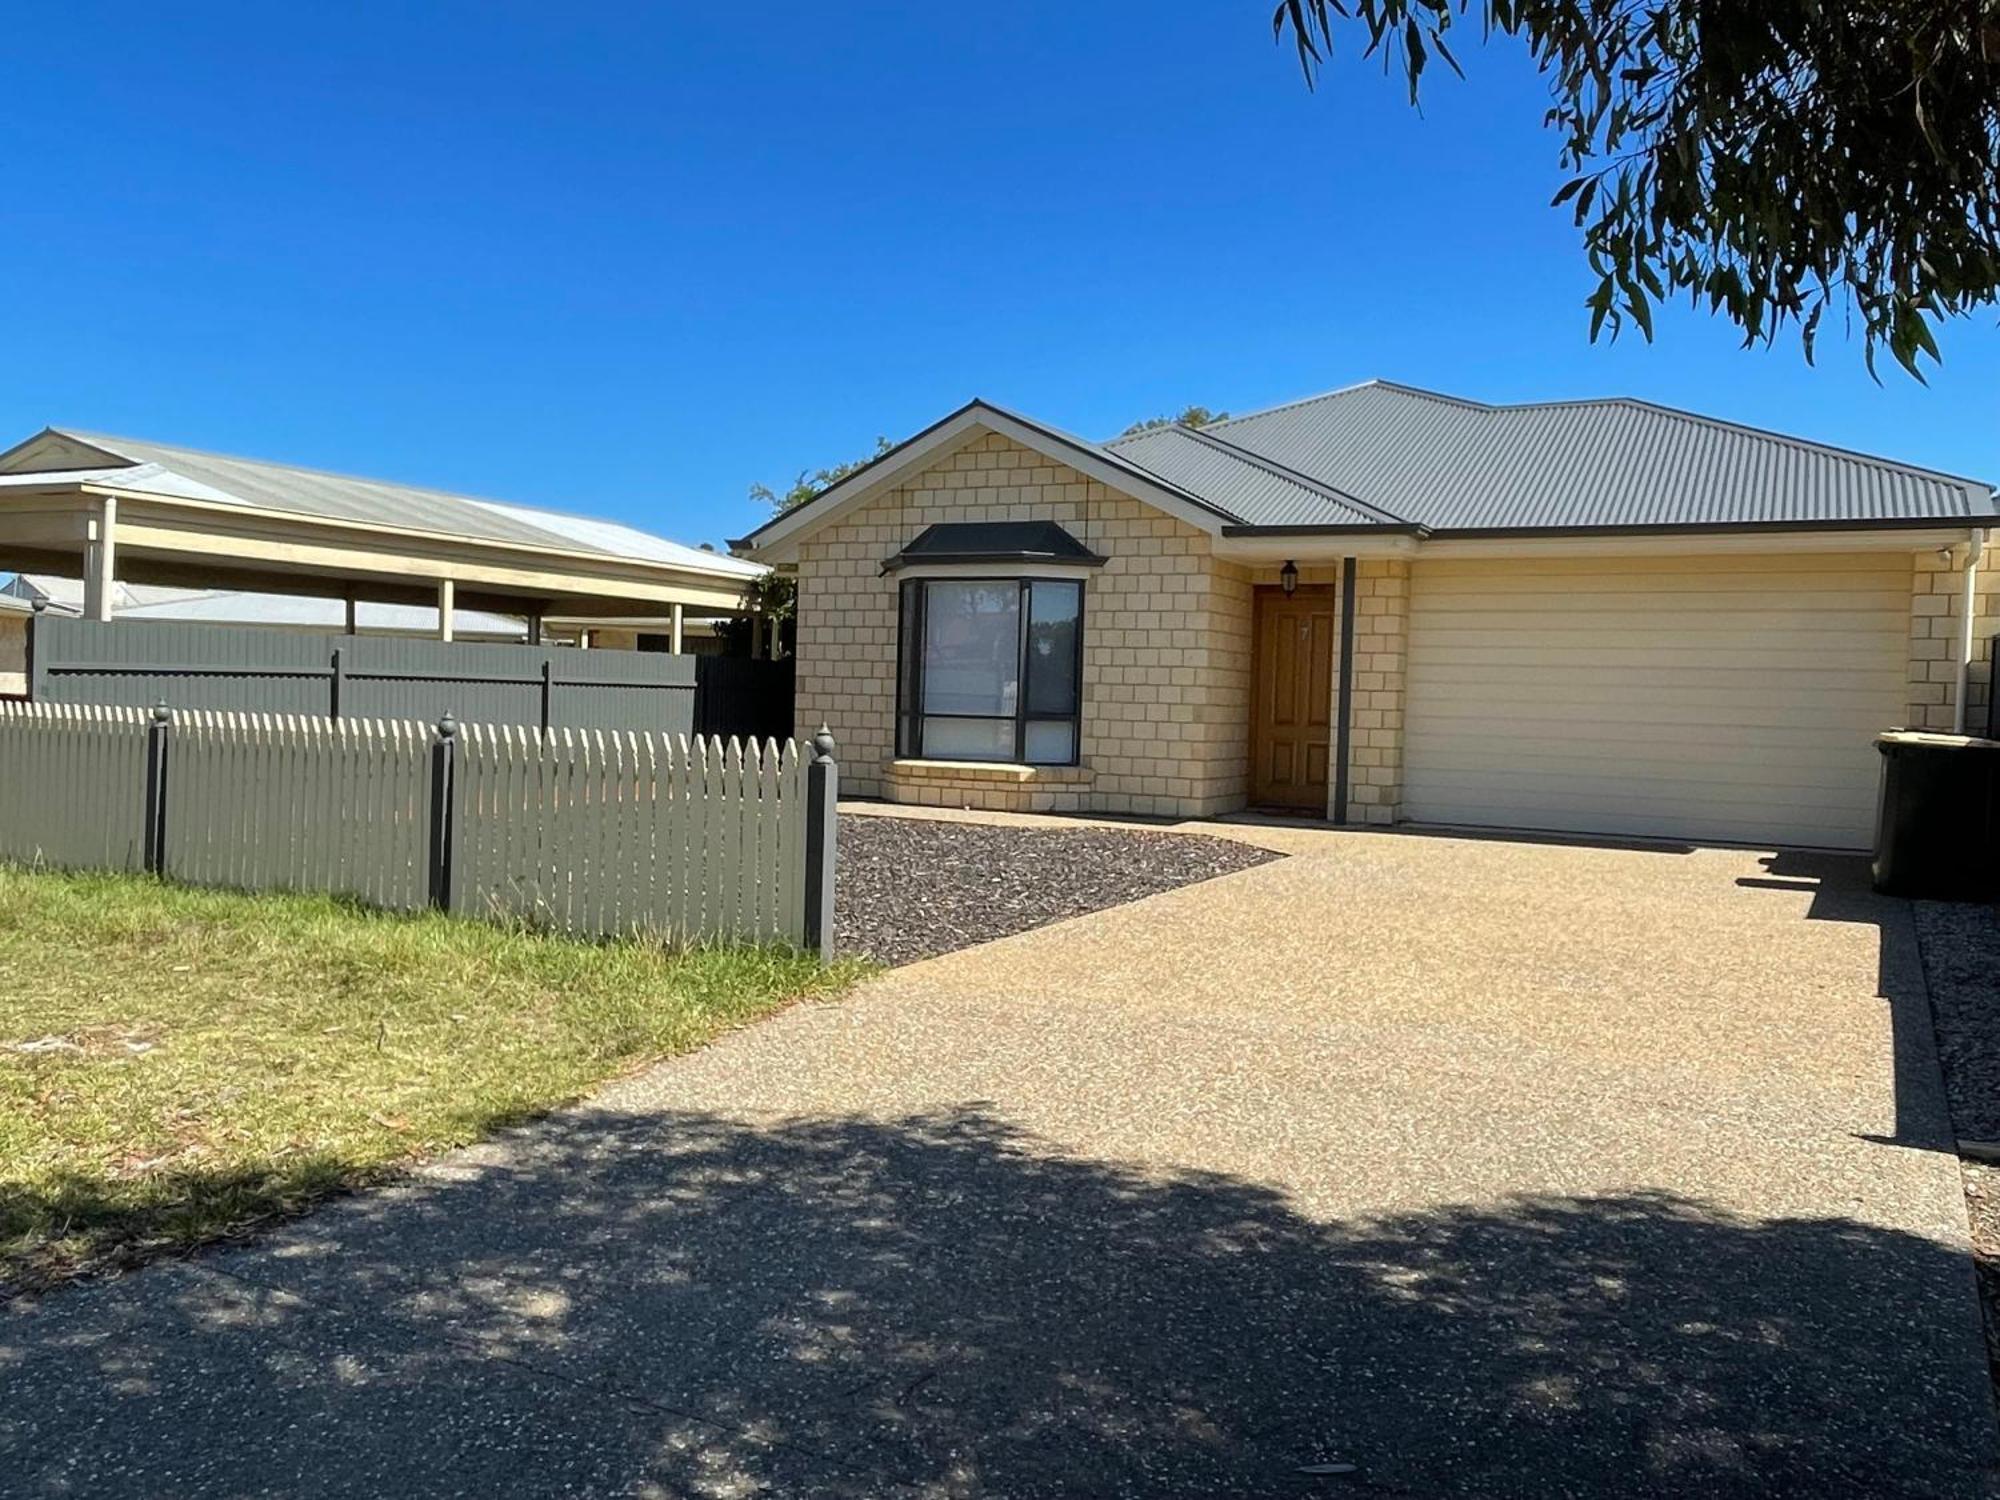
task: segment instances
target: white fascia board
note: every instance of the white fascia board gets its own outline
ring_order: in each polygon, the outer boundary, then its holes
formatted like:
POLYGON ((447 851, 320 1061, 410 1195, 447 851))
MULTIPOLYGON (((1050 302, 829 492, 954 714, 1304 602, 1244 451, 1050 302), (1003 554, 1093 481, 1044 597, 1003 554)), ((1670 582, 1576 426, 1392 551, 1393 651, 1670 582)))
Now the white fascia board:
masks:
POLYGON ((1216 535, 1229 520, 1224 515, 1118 461, 1108 458, 1090 444, 976 401, 924 431, 888 455, 746 538, 746 552, 760 562, 774 564, 794 560, 797 541, 963 446, 974 434, 996 433, 1178 519, 1216 535))
POLYGON ((1743 530, 1650 534, 1643 536, 1596 536, 1430 539, 1419 544, 1416 557, 1446 559, 1753 554, 1760 553, 1912 552, 1965 544, 1975 529, 1964 525, 1942 524, 1936 527, 1832 528, 1820 530, 1743 530))
POLYGON ((1222 538, 1213 549, 1218 560, 1256 564, 1276 563, 1325 564, 1350 556, 1359 558, 1450 559, 1707 555, 1775 553, 1910 552, 1965 544, 1975 528, 1946 524, 1935 527, 1901 527, 1703 531, 1697 528, 1665 533, 1417 539, 1406 535, 1371 536, 1366 533, 1316 536, 1222 538))

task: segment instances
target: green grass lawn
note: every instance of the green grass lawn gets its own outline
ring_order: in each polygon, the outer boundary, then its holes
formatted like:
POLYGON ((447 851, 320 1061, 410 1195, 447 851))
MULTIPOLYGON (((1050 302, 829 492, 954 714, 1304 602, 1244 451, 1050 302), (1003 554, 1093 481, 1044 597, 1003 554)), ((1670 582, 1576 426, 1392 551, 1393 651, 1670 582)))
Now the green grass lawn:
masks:
POLYGON ((382 915, 321 897, 197 891, 139 878, 50 874, 0 865, 0 1294, 238 1233, 334 1192, 379 1180, 407 1162, 572 1100, 609 1075, 698 1045, 795 997, 842 987, 854 972, 775 950, 720 949, 670 953, 637 944, 587 944, 448 917, 382 915))

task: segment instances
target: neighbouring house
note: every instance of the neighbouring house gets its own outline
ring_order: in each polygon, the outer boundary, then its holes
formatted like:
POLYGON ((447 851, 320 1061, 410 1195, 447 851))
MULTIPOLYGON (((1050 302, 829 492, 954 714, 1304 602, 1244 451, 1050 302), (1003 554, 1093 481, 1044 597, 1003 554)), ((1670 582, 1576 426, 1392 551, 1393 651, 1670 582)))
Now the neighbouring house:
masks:
POLYGON ((420 625, 447 641, 468 621, 487 639, 506 630, 540 641, 546 622, 557 622, 554 633, 637 645, 640 633, 655 634, 672 648, 682 642, 690 619, 749 613, 762 566, 599 519, 144 441, 50 427, 0 454, 0 564, 28 575, 79 579, 80 612, 100 621, 152 611, 157 618, 309 628, 402 632, 420 625))
POLYGON ((1996 615, 1994 573, 1976 564, 1997 507, 1989 484, 1622 398, 1494 406, 1378 381, 1201 428, 1163 427, 1098 444, 975 400, 735 545, 798 578, 797 714, 801 733, 827 722, 842 745, 843 788, 896 801, 1000 809, 1206 816, 1253 806, 1300 810, 1350 823, 1451 825, 1849 848, 1872 842, 1880 730, 1984 725, 1996 615))
POLYGON ((34 608, 28 601, 0 594, 0 697, 18 697, 28 692, 28 624, 34 608))

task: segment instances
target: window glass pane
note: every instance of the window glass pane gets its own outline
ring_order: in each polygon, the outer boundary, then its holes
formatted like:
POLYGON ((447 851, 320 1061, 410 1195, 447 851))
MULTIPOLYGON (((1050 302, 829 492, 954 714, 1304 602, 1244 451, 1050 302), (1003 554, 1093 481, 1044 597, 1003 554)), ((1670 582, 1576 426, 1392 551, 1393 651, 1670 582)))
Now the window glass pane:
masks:
MULTIPOLYGON (((1014 714, 1017 697, 1019 668, 1020 590, 1017 583, 938 581, 926 584, 923 707, 925 714, 1014 714)), ((926 740, 926 754, 939 754, 926 740)))
POLYGON ((1029 721, 1025 732, 1025 760, 1031 764, 1071 764, 1075 759, 1075 723, 1071 720, 1029 721))
POLYGON ((1066 716, 1076 711, 1077 656, 1081 585, 1074 582, 1037 581, 1030 585, 1030 611, 1027 662, 1027 712, 1066 716))
POLYGON ((930 716, 925 718, 923 726, 923 754, 928 759, 955 759, 1011 762, 1015 756, 1015 723, 1013 719, 975 719, 930 716))

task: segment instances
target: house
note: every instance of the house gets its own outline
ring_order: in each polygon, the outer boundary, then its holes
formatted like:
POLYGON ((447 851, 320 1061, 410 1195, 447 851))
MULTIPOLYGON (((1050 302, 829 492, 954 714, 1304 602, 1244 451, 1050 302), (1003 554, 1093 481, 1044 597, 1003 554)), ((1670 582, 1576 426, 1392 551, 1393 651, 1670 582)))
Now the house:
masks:
POLYGON ((764 570, 754 563, 656 537, 617 523, 405 485, 71 429, 47 428, 0 454, 0 566, 82 579, 84 615, 110 620, 122 585, 252 595, 294 595, 333 601, 351 629, 368 603, 427 612, 437 637, 453 640, 463 610, 519 618, 529 639, 540 639, 543 620, 562 619, 579 635, 605 620, 654 622, 670 643, 681 635, 688 615, 731 615, 752 610, 751 589, 764 570))
POLYGON ((798 577, 797 710, 801 732, 828 722, 842 745, 844 788, 901 802, 1009 809, 1203 816, 1270 806, 1361 824, 1415 823, 1846 848, 1871 844, 1879 773, 1873 737, 1883 729, 1983 723, 1996 605, 1978 554, 1997 511, 1990 485, 1628 399, 1490 405, 1377 381, 1194 430, 1169 426, 1098 444, 976 400, 741 541, 739 549, 798 577))

